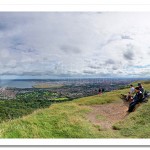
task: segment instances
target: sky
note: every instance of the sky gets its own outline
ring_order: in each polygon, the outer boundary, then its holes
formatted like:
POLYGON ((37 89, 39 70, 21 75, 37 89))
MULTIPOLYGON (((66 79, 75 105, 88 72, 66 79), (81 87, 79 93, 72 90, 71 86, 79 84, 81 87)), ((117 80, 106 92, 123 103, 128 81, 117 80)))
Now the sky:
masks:
POLYGON ((140 12, 72 12, 6 12, 0 12, 0 78, 48 78, 71 77, 150 77, 150 59, 149 61, 150 53, 150 13, 140 12))

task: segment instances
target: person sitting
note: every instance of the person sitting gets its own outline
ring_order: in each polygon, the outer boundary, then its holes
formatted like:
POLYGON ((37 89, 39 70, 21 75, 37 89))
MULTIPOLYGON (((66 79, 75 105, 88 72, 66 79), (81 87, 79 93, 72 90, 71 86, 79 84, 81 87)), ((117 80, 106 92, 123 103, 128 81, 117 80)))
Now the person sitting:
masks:
POLYGON ((130 88, 130 94, 134 94, 135 93, 135 89, 133 85, 131 83, 130 88))
POLYGON ((133 112, 135 108, 135 107, 138 103, 142 102, 143 98, 143 96, 142 92, 141 92, 139 87, 136 87, 135 89, 135 93, 136 93, 134 97, 133 96, 133 100, 129 105, 128 113, 129 112, 133 112))
POLYGON ((133 100, 133 96, 135 92, 135 89, 133 85, 131 83, 130 88, 130 92, 127 93, 129 94, 121 94, 123 99, 125 99, 127 101, 131 102, 133 100))
POLYGON ((133 96, 130 91, 129 93, 128 91, 128 95, 126 97, 126 101, 131 102, 133 100, 133 96))
POLYGON ((141 83, 138 83, 139 90, 143 93, 144 93, 144 89, 141 83))
POLYGON ((133 85, 131 83, 130 88, 130 93, 129 91, 127 97, 126 95, 126 100, 130 102, 133 100, 133 94, 135 93, 135 89, 133 85))

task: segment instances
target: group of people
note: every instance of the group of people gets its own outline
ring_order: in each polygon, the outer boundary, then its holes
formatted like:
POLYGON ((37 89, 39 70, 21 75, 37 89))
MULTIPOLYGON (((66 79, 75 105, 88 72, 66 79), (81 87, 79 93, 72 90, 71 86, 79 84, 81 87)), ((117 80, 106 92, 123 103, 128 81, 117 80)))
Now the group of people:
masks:
MULTIPOLYGON (((145 94, 147 92, 145 92, 143 87, 141 83, 138 83, 137 87, 134 87, 131 83, 130 88, 130 93, 129 91, 127 95, 120 94, 126 99, 126 101, 130 102, 129 103, 129 107, 127 112, 133 112, 135 108, 136 105, 142 102, 143 102, 144 98, 146 97, 145 94)), ((99 88, 99 96, 101 96, 103 91, 103 89, 101 88, 99 88)))
POLYGON ((138 86, 134 88, 134 87, 131 83, 130 87, 130 91, 127 96, 126 98, 127 102, 128 100, 130 104, 129 105, 128 112, 130 112, 134 111, 136 105, 142 102, 144 97, 144 89, 141 83, 138 83, 138 86))
POLYGON ((99 96, 103 95, 102 94, 102 90, 103 89, 99 88, 99 96))

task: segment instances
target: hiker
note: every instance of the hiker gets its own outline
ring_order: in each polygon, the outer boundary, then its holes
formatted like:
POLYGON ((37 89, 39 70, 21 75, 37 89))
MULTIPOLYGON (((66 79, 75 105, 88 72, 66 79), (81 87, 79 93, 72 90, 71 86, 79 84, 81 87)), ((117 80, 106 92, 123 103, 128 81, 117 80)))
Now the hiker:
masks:
POLYGON ((131 83, 130 88, 130 93, 133 94, 135 93, 135 89, 133 85, 131 83))
POLYGON ((133 96, 130 91, 129 93, 128 91, 128 95, 126 96, 126 100, 130 102, 133 100, 133 96))
POLYGON ((131 101, 133 100, 133 94, 135 93, 135 89, 133 85, 131 83, 130 88, 130 92, 128 92, 128 94, 126 98, 126 100, 130 102, 131 101))
POLYGON ((130 88, 130 92, 127 93, 129 94, 121 94, 123 99, 125 99, 127 101, 131 102, 133 100, 133 96, 135 92, 135 89, 133 85, 131 83, 130 88))
POLYGON ((138 83, 138 86, 140 90, 142 93, 143 94, 144 93, 144 89, 141 83, 138 83))
POLYGON ((136 95, 133 97, 133 101, 129 104, 129 107, 128 112, 130 112, 134 111, 135 107, 138 103, 142 102, 143 98, 143 96, 142 92, 141 92, 139 87, 136 87, 135 90, 136 95))
POLYGON ((99 88, 99 96, 103 95, 102 94, 102 90, 103 89, 99 88))

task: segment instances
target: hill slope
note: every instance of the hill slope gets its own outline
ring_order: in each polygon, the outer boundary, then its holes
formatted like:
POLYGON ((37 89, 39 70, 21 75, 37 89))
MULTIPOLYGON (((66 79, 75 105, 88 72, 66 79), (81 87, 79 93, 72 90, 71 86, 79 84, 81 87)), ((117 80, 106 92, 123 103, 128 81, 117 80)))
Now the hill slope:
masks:
MULTIPOLYGON (((73 101, 69 102, 61 103, 52 105, 48 108, 35 111, 31 115, 25 116, 21 118, 4 122, 0 124, 0 138, 132 138, 149 138, 150 134, 148 134, 150 131, 150 102, 143 104, 134 112, 128 115, 126 115, 127 106, 123 102, 120 98, 120 93, 126 94, 129 89, 125 89, 121 90, 118 90, 106 93, 101 96, 93 96, 77 99, 73 101), (109 126, 104 126, 107 124, 109 126)), ((145 89, 150 90, 150 83, 146 82, 144 85, 145 89)))

